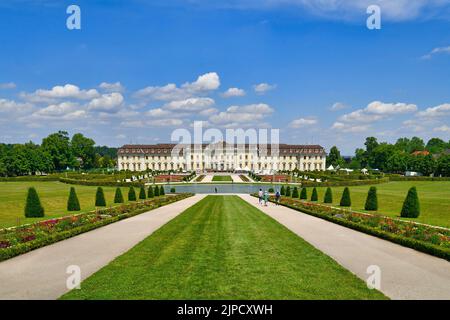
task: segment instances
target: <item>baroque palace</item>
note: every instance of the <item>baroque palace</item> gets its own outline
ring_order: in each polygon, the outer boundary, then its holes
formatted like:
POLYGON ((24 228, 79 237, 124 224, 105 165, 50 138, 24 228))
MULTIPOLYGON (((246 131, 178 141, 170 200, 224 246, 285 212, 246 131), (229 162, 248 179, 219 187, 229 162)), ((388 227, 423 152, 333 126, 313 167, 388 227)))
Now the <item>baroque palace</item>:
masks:
POLYGON ((223 143, 196 145, 184 145, 180 149, 180 145, 172 144, 140 145, 125 145, 118 150, 118 169, 134 171, 157 170, 166 171, 170 170, 177 171, 195 171, 199 172, 208 171, 252 171, 258 173, 270 174, 279 171, 297 169, 303 171, 325 170, 326 160, 326 153, 324 148, 318 145, 296 145, 280 144, 275 146, 267 145, 232 144, 221 142, 223 143))

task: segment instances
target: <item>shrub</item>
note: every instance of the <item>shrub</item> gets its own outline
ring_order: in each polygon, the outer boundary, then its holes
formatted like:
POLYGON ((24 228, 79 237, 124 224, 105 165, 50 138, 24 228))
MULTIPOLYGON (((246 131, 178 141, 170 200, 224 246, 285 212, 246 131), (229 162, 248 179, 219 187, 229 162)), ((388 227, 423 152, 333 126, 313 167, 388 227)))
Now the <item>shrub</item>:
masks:
POLYGON ((74 187, 71 187, 70 190, 67 206, 67 210, 70 211, 80 211, 80 204, 74 187))
POLYGON ((292 195, 293 198, 297 198, 299 197, 298 188, 296 187, 294 187, 292 195))
POLYGON ((154 193, 153 188, 152 186, 149 186, 148 191, 148 198, 152 198, 154 197, 154 193))
POLYGON ((104 194, 102 187, 98 187, 97 190, 96 195, 95 206, 99 207, 103 207, 106 206, 106 202, 104 194))
POLYGON ((158 197, 160 194, 160 190, 158 186, 155 186, 154 189, 154 193, 155 197, 158 197))
POLYGON ((283 186, 281 186, 280 192, 281 193, 279 194, 284 196, 286 194, 285 187, 283 186))
POLYGON ((350 207, 351 205, 351 201, 350 192, 348 187, 345 187, 340 203, 340 206, 346 207, 350 207))
POLYGON ((416 187, 413 187, 409 189, 407 196, 403 204, 402 210, 401 213, 401 217, 416 218, 420 215, 420 207, 419 200, 417 192, 416 187))
POLYGON ((44 215, 44 209, 41 204, 39 197, 35 188, 31 186, 28 190, 25 209, 25 217, 43 217, 44 215))
POLYGON ((128 201, 135 201, 137 200, 136 195, 136 193, 134 187, 130 187, 128 194, 128 201))
POLYGON ((269 194, 270 193, 274 193, 274 191, 275 193, 274 188, 272 188, 272 187, 268 189, 269 194))
POLYGON ((115 196, 114 201, 114 203, 124 203, 124 201, 122 193, 121 188, 117 187, 119 188, 116 188, 115 196))
POLYGON ((377 191, 376 187, 370 187, 367 197, 365 205, 365 210, 372 211, 377 211, 378 209, 377 191))
POLYGON ((172 187, 170 190, 171 193, 175 193, 176 191, 175 187, 172 187))
POLYGON ((307 199, 307 190, 306 188, 302 188, 300 196, 300 199, 305 200, 307 199))
POLYGON ((326 190, 324 198, 324 203, 332 203, 333 201, 332 191, 330 187, 329 186, 326 190))
POLYGON ((286 196, 289 197, 291 196, 291 190, 290 186, 287 186, 286 189, 286 196))
POLYGON ((160 193, 159 191, 160 196, 165 195, 164 187, 161 185, 160 188, 160 193))
POLYGON ((146 199, 146 192, 144 187, 142 187, 140 188, 139 199, 144 200, 146 199))
POLYGON ((311 201, 318 201, 318 195, 317 190, 314 186, 311 197, 311 201))

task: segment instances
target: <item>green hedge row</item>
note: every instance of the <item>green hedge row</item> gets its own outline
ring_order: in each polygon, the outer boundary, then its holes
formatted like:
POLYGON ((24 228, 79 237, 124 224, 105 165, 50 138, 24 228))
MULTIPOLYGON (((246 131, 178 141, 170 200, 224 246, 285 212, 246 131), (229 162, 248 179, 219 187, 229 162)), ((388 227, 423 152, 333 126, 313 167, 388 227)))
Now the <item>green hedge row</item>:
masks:
POLYGON ((30 181, 34 182, 39 181, 58 181, 60 177, 61 176, 55 175, 39 176, 35 176, 29 175, 31 176, 27 176, 7 177, 0 177, 0 182, 26 182, 30 181))
POLYGON ((300 212, 306 213, 311 215, 337 224, 384 239, 401 245, 445 259, 450 262, 450 249, 410 238, 407 238, 377 229, 350 221, 338 218, 325 214, 317 213, 303 208, 301 209, 281 202, 280 204, 300 212))
POLYGON ((137 215, 160 207, 192 196, 194 194, 179 194, 179 195, 167 197, 168 201, 161 203, 155 203, 150 206, 138 209, 134 211, 122 214, 105 219, 92 224, 81 226, 73 229, 52 234, 42 239, 27 242, 11 247, 3 249, 0 249, 0 262, 28 252, 54 243, 95 229, 121 220, 132 217, 137 215))
POLYGON ((450 177, 438 177, 418 176, 412 177, 398 176, 391 176, 389 177, 390 181, 450 181, 450 177))
POLYGON ((81 180, 65 178, 60 178, 59 181, 63 183, 70 184, 78 185, 91 186, 101 186, 122 187, 128 187, 132 186, 139 187, 144 186, 144 184, 140 182, 120 182, 114 181, 92 180, 81 180))
POLYGON ((349 180, 337 181, 320 182, 310 181, 302 181, 302 187, 331 187, 336 186, 334 187, 345 186, 352 186, 371 185, 376 184, 387 183, 389 182, 389 178, 381 178, 379 179, 374 179, 347 181, 349 180))

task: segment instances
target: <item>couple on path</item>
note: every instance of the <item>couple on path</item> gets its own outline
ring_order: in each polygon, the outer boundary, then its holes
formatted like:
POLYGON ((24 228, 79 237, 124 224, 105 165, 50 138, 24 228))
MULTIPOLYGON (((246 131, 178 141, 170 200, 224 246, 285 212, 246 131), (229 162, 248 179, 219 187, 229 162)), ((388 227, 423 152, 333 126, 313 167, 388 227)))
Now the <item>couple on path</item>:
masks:
MULTIPOLYGON (((258 193, 259 204, 262 205, 264 201, 264 204, 266 207, 269 199, 269 195, 267 191, 262 192, 264 191, 261 188, 258 193)), ((279 191, 277 190, 275 194, 276 204, 277 205, 279 204, 280 198, 281 196, 279 191)))

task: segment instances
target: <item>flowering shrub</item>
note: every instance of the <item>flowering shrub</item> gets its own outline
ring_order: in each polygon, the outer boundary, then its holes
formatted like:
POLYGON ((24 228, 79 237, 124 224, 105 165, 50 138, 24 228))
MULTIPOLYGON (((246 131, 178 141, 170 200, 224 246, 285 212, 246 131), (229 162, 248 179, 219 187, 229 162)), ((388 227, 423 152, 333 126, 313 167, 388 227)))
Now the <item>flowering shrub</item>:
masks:
MULTIPOLYGON (((305 202, 298 199, 288 198, 282 198, 280 204, 302 211, 351 228, 381 237, 388 240, 412 247, 416 249, 442 257, 450 260, 450 230, 448 229, 419 224, 411 222, 379 215, 362 213, 352 211, 309 202, 305 202)), ((272 196, 271 201, 276 200, 272 196)))
POLYGON ((167 196, 150 199, 145 201, 132 203, 85 213, 37 222, 32 224, 10 228, 0 230, 0 261, 31 250, 93 229, 137 214, 157 208, 161 206, 181 200, 191 196, 191 194, 177 194, 179 195, 167 196))

